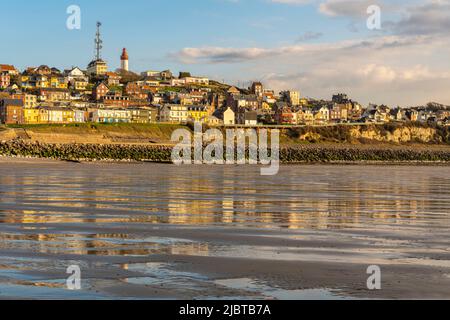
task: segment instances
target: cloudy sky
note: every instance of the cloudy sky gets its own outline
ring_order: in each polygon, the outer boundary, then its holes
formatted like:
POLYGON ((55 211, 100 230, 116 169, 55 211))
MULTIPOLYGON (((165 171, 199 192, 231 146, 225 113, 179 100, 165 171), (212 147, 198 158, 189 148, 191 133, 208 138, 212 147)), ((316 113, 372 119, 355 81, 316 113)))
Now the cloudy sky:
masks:
POLYGON ((259 80, 272 89, 298 89, 305 97, 330 98, 333 93, 344 92, 362 103, 376 102, 402 106, 423 104, 432 101, 450 104, 450 0, 163 0, 70 0, 10 1, 0 0, 2 11, 0 26, 2 34, 0 63, 11 63, 20 68, 42 64, 63 68, 74 66, 85 67, 93 56, 93 41, 96 20, 103 22, 104 44, 103 56, 113 70, 118 67, 121 48, 127 47, 130 54, 130 66, 134 71, 153 70, 171 68, 174 72, 186 71, 235 84, 248 85, 248 81, 259 80), (81 30, 66 29, 67 6, 77 4, 81 9, 81 30), (381 7, 381 30, 367 29, 368 8, 371 4, 381 7))

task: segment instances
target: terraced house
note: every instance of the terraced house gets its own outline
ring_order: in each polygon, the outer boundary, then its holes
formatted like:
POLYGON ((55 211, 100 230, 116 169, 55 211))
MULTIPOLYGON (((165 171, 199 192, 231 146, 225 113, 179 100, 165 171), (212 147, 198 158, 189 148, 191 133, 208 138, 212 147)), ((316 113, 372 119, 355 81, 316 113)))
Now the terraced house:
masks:
POLYGON ((208 118, 208 111, 206 106, 188 106, 187 109, 188 115, 188 119, 189 121, 202 122, 206 122, 208 118))
POLYGON ((23 124, 23 101, 20 99, 2 99, 0 102, 0 122, 4 124, 23 124))
POLYGON ((39 123, 46 124, 68 124, 74 122, 74 111, 66 108, 56 107, 39 107, 39 123))
POLYGON ((127 123, 131 122, 131 110, 123 109, 95 109, 97 110, 93 110, 90 114, 90 119, 92 122, 103 123, 127 123))
POLYGON ((23 109, 24 119, 24 123, 27 124, 39 124, 41 123, 40 118, 40 110, 37 108, 25 108, 23 109))
POLYGON ((132 108, 130 109, 131 115, 131 122, 134 123, 139 123, 143 124, 148 123, 153 123, 157 121, 158 110, 155 108, 132 108))
POLYGON ((177 123, 186 123, 188 120, 188 107, 183 105, 164 105, 160 110, 160 122, 177 123))

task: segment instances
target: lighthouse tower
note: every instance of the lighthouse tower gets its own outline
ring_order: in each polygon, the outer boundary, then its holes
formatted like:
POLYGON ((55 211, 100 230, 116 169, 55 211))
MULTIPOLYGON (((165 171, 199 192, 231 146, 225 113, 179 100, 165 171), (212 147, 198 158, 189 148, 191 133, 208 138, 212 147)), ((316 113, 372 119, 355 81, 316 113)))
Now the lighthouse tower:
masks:
POLYGON ((127 71, 129 71, 129 57, 126 48, 123 48, 123 51, 121 57, 121 69, 127 71))

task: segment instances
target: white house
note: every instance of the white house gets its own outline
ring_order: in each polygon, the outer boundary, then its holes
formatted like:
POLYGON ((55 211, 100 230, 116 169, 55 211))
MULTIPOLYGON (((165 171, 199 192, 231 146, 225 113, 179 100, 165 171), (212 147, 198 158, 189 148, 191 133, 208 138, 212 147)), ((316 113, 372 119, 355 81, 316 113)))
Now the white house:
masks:
POLYGON ((131 112, 130 110, 120 109, 97 109, 91 112, 91 121, 93 122, 106 123, 127 123, 131 122, 131 112))
POLYGON ((188 107, 184 105, 164 105, 160 110, 159 116, 160 122, 181 123, 186 123, 188 120, 188 107))
POLYGON ((235 112, 230 108, 228 108, 223 114, 223 119, 224 125, 235 125, 236 121, 235 116, 235 112))
POLYGON ((205 77, 185 77, 187 78, 182 78, 184 79, 186 84, 194 84, 205 85, 209 85, 209 79, 205 77))

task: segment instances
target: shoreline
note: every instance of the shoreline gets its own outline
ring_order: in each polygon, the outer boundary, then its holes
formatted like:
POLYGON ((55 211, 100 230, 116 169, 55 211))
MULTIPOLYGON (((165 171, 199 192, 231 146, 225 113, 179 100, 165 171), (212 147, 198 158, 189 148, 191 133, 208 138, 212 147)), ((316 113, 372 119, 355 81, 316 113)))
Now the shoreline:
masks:
MULTIPOLYGON (((148 164, 156 164, 175 165, 169 161, 134 160, 130 159, 121 160, 111 159, 92 160, 84 159, 79 159, 75 160, 71 159, 59 159, 35 157, 17 156, 5 156, 0 154, 0 164, 63 164, 67 163, 80 164, 102 164, 106 165, 111 164, 137 165, 148 164)), ((382 161, 384 160, 376 161, 357 160, 359 161, 339 161, 293 162, 281 162, 280 164, 284 166, 328 166, 326 165, 335 166, 441 166, 443 167, 450 166, 450 161, 382 161)), ((227 164, 216 164, 212 165, 208 164, 190 164, 193 166, 230 166, 227 164)), ((239 166, 236 164, 230 164, 233 166, 239 166)), ((255 166, 264 166, 259 164, 258 164, 255 166)))

